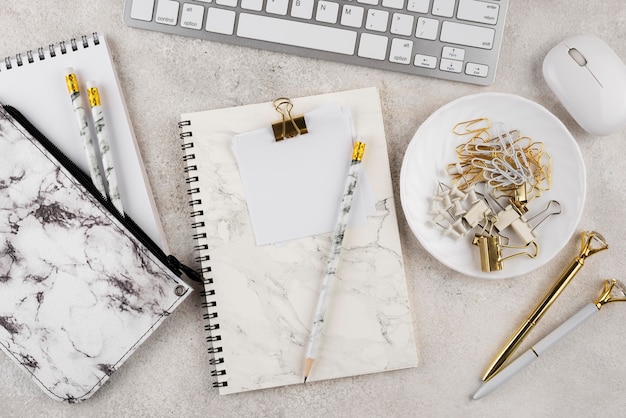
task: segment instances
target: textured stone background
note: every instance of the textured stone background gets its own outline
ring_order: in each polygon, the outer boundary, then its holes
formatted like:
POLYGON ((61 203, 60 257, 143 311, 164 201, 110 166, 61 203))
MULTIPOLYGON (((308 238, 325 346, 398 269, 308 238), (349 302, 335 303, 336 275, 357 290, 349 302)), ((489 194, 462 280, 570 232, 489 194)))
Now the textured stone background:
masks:
POLYGON ((541 74, 542 59, 551 47, 570 34, 591 33, 601 37, 626 60, 626 5, 620 0, 597 3, 579 0, 511 1, 496 82, 488 88, 313 60, 129 28, 122 23, 122 0, 88 2, 3 0, 0 15, 0 57, 95 31, 107 35, 138 141, 172 252, 188 264, 194 264, 177 124, 180 113, 274 100, 278 96, 295 97, 369 86, 380 88, 387 136, 420 363, 416 369, 220 397, 211 386, 199 294, 192 295, 90 400, 73 406, 52 402, 7 356, 0 356, 0 416, 102 417, 111 416, 349 416, 499 417, 504 416, 590 416, 596 412, 609 416, 625 415, 626 367, 622 354, 626 343, 626 305, 610 305, 498 391, 477 402, 470 399, 490 358, 579 250, 578 232, 553 262, 523 277, 500 281, 471 279, 448 269, 430 256, 412 235, 401 210, 398 191, 401 162, 407 146, 419 125, 440 106, 464 95, 491 91, 517 94, 540 103, 562 120, 582 149, 588 176, 588 196, 579 229, 594 229, 604 234, 612 249, 591 259, 530 336, 526 348, 596 297, 605 278, 625 279, 624 174, 626 170, 626 130, 602 139, 587 135, 571 118, 548 89, 541 74))

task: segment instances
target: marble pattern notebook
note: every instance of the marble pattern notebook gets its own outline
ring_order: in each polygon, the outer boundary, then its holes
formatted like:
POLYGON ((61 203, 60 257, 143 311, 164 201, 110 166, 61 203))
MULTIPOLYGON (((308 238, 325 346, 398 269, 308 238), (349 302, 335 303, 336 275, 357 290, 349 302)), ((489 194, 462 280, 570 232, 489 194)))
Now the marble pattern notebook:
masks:
POLYGON ((190 288, 165 265, 161 257, 152 252, 83 185, 65 166, 4 109, 0 107, 0 348, 22 368, 52 399, 74 403, 91 397, 157 327, 162 323, 191 292, 190 288))
MULTIPOLYGON (((306 347, 333 233, 328 233, 296 239, 277 245, 256 245, 239 171, 232 147, 234 135, 268 126, 279 117, 271 102, 240 107, 183 114, 180 123, 194 221, 193 225, 199 257, 204 275, 209 336, 212 370, 221 394, 225 394, 302 383, 306 347)), ((357 133, 367 140, 367 153, 363 164, 376 197, 376 211, 368 217, 366 225, 347 229, 340 263, 315 367, 306 383, 417 366, 417 353, 401 248, 379 94, 374 88, 293 99, 293 113, 306 113, 326 104, 336 104, 350 108, 357 133)))

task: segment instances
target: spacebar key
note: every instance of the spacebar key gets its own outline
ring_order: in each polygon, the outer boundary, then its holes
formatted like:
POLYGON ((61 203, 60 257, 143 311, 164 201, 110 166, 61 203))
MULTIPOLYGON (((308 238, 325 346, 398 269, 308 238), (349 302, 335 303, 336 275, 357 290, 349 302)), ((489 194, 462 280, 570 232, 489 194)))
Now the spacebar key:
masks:
POLYGON ((354 54, 356 42, 356 32, 346 30, 275 18, 244 13, 240 13, 237 34, 240 37, 270 42, 350 55, 354 54))

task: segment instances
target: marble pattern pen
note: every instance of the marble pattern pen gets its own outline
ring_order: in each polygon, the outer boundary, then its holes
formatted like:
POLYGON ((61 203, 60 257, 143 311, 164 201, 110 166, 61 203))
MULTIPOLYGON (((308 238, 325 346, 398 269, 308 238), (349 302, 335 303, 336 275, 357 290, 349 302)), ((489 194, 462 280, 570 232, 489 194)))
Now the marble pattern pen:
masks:
POLYGON ((89 127, 84 107, 81 98, 78 80, 73 68, 67 68, 65 77, 73 108, 87 160, 90 176, 95 186, 102 196, 106 197, 106 193, 103 179, 100 171, 93 141, 89 127))
POLYGON ((124 215, 124 212, 121 199, 116 172, 114 165, 111 151, 107 126, 104 119, 104 113, 101 104, 101 99, 97 85, 92 81, 87 82, 88 99, 96 132, 100 154, 104 170, 104 178, 108 191, 108 196, 120 214, 124 215))
POLYGON ((317 354, 324 324, 324 320, 338 265, 345 231, 348 222, 354 194, 366 143, 358 141, 354 145, 351 163, 349 169, 344 191, 340 206, 337 220, 334 231, 333 238, 318 300, 313 324, 309 338, 304 367, 304 383, 308 378, 317 354))

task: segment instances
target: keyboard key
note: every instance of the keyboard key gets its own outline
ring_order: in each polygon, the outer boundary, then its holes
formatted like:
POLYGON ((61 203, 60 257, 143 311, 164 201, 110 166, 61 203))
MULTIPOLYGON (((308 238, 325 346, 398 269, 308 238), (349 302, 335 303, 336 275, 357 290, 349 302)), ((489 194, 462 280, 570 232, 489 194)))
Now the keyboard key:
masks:
POLYGON ((378 5, 378 0, 357 0, 358 3, 361 3, 371 5, 378 5))
POLYGON ((381 61, 385 59, 388 41, 388 38, 385 36, 376 35, 367 33, 363 33, 360 40, 358 52, 358 56, 377 60, 381 60, 381 61))
POLYGON ((335 24, 337 22, 338 18, 339 4, 337 3, 320 0, 317 5, 316 20, 322 22, 335 24))
POLYGON ((444 71, 457 73, 461 73, 463 65, 463 62, 461 61, 446 59, 442 59, 440 63, 440 70, 444 71))
POLYGON ((389 16, 389 12, 380 10, 370 9, 367 14, 366 25, 366 29, 381 32, 385 32, 387 29, 387 25, 389 16))
POLYGON ((410 11, 420 13, 428 13, 430 5, 430 0, 409 0, 407 6, 407 10, 410 11))
POLYGON ((152 19, 154 4, 154 0, 134 0, 132 4, 131 9, 130 15, 132 19, 147 21, 151 21, 152 19))
POLYGON ((495 25, 497 22, 499 10, 499 4, 491 3, 475 0, 460 0, 457 15, 458 19, 480 23, 491 24, 495 25))
POLYGON ((287 14, 288 4, 288 0, 267 0, 266 10, 267 12, 272 14, 283 15, 283 16, 287 14))
POLYGON ((291 16, 298 18, 306 19, 310 19, 312 18, 314 2, 313 0, 297 0, 293 2, 291 12, 291 16))
POLYGON ((418 19, 416 31, 416 37, 423 39, 433 40, 437 39, 437 35, 439 24, 439 20, 421 17, 418 19))
POLYGON ((244 9, 256 11, 261 11, 263 6, 263 0, 241 0, 241 7, 244 9))
POLYGON ((404 0, 382 0, 382 3, 383 7, 396 9, 400 9, 400 10, 404 8, 404 0))
POLYGON ((434 0, 433 5, 432 14, 436 16, 449 17, 453 17, 454 13, 455 0, 434 0))
POLYGON ((474 63, 467 63, 465 73, 469 75, 481 77, 487 77, 489 68, 487 65, 474 63))
POLYGON ((410 64, 413 47, 413 43, 414 42, 398 38, 392 40, 392 43, 390 52, 389 61, 402 64, 410 64))
POLYGON ((460 48, 446 46, 446 47, 443 48, 442 53, 442 58, 446 58, 450 59, 463 61, 464 60, 465 50, 460 48))
POLYGON ((419 54, 416 54, 415 58, 414 59, 414 65, 420 67, 424 68, 435 69, 436 67, 437 59, 436 57, 419 54))
POLYGON ((237 0, 216 0, 216 4, 219 5, 231 7, 236 7, 237 5, 237 0))
POLYGON ((210 7, 207 12, 206 31, 228 35, 232 35, 234 31, 235 12, 231 10, 219 9, 214 7, 210 7))
POLYGON ((157 7, 155 20, 159 23, 175 26, 178 22, 178 14, 179 4, 177 1, 167 0, 159 0, 157 7))
POLYGON ((270 42, 332 52, 347 55, 353 55, 356 47, 356 32, 348 30, 294 21, 285 20, 271 17, 241 13, 237 30, 237 35, 245 38, 262 40, 270 42))
POLYGON ((181 21, 181 26, 187 28, 200 30, 202 27, 203 18, 204 14, 204 6, 185 3, 182 8, 181 21))
POLYGON ((342 25, 356 28, 360 28, 362 24, 363 20, 364 12, 364 8, 357 6, 348 5, 344 5, 341 18, 341 23, 342 25))
POLYGON ((392 17, 392 22, 390 32, 394 34, 408 36, 412 34, 413 29, 414 17, 410 15, 402 14, 398 13, 394 13, 392 17))
POLYGON ((493 42, 495 35, 495 29, 482 27, 446 21, 442 25, 440 40, 447 43, 463 45, 485 49, 491 49, 493 46, 493 42))

